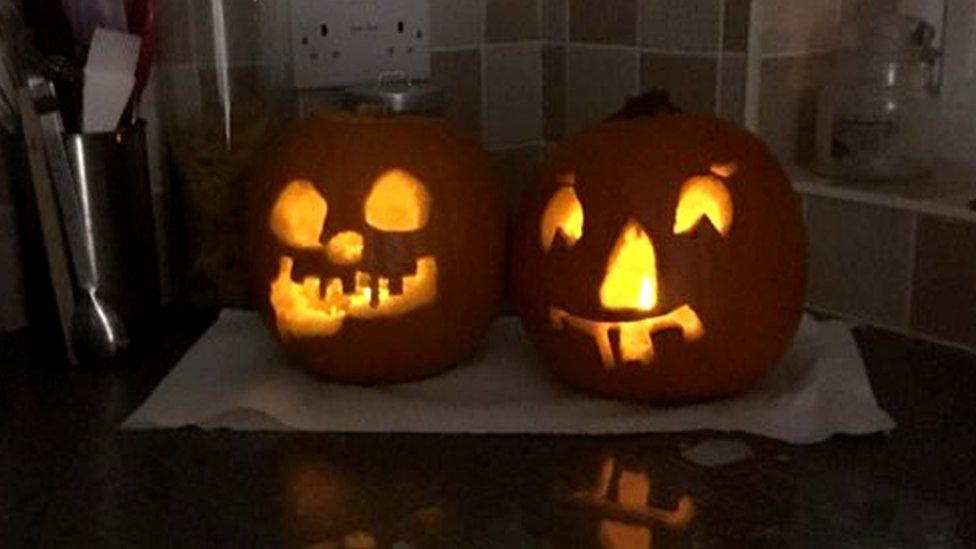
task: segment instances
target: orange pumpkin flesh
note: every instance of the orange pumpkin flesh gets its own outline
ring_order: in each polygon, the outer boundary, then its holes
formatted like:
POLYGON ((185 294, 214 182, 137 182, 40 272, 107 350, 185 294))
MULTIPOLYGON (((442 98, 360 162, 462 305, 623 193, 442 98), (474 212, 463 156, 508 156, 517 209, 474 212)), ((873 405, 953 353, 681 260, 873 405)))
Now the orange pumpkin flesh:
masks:
POLYGON ((500 288, 504 241, 502 204, 499 187, 488 166, 486 154, 474 142, 449 128, 444 121, 429 118, 334 115, 301 120, 257 175, 251 210, 248 254, 253 258, 252 295, 288 355, 311 373, 336 380, 367 384, 410 380, 434 374, 471 356, 480 342, 495 311, 500 288))
POLYGON ((800 319, 805 287, 805 236, 798 202, 782 169, 756 137, 717 118, 676 115, 604 123, 571 138, 554 150, 540 184, 530 192, 517 227, 513 255, 513 285, 524 326, 541 359, 560 378, 581 389, 606 396, 664 404, 704 400, 745 391, 766 374, 788 345, 800 319))

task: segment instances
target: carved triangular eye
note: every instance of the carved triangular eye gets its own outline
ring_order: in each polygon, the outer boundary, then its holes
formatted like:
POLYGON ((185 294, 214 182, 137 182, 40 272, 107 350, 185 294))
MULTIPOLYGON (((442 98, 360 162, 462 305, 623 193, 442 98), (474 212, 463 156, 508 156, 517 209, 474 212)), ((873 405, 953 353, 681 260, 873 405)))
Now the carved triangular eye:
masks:
POLYGON ((544 251, 549 252, 558 233, 567 245, 572 246, 582 237, 584 217, 583 209, 574 189, 575 179, 573 174, 566 174, 557 179, 563 185, 557 189, 547 204, 540 221, 540 244, 544 251))
POLYGON ((710 174, 692 176, 682 184, 676 209, 673 230, 674 234, 685 234, 694 229, 700 222, 702 218, 706 218, 721 236, 727 237, 733 221, 733 204, 729 190, 721 178, 731 176, 735 171, 735 164, 719 164, 712 166, 710 174))
POLYGON ((326 200, 311 181, 305 180, 292 180, 279 194, 269 216, 268 224, 273 234, 283 243, 294 248, 315 248, 320 246, 320 239, 326 218, 328 209, 326 200))

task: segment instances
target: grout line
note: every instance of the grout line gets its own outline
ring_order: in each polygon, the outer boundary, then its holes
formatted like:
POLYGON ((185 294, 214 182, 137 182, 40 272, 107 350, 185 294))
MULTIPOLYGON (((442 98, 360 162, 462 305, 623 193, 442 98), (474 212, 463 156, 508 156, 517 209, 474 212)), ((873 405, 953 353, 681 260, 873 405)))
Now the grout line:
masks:
POLYGON ((175 0, 183 3, 187 21, 189 27, 188 31, 190 48, 189 49, 190 60, 188 64, 194 66, 198 65, 198 52, 199 52, 197 36, 198 36, 197 23, 197 19, 194 15, 191 5, 191 0, 175 0))
MULTIPOLYGON (((561 44, 563 55, 562 94, 561 117, 560 138, 564 137, 567 133, 569 117, 569 98, 570 68, 570 55, 569 48, 561 44)), ((566 19, 566 36, 569 37, 569 19, 570 15, 569 0, 565 1, 566 19)))
POLYGON ((479 48, 481 44, 477 42, 453 45, 435 46, 430 46, 426 49, 431 53, 449 52, 466 51, 479 48))
POLYGON ((640 53, 648 53, 662 55, 703 58, 713 58, 720 54, 720 51, 691 50, 677 50, 664 48, 648 47, 644 47, 632 45, 614 44, 589 42, 553 41, 546 43, 547 45, 569 47, 584 49, 611 50, 620 51, 631 51, 635 50, 640 53))
POLYGON ((544 18, 544 0, 536 0, 537 31, 537 35, 543 43, 543 47, 545 45, 544 18))
POLYGON ((634 72, 634 77, 632 85, 632 91, 635 97, 641 93, 641 53, 639 49, 635 49, 634 52, 635 63, 634 72))
POLYGON ((524 40, 522 41, 487 42, 483 44, 485 48, 492 49, 510 48, 532 46, 540 46, 545 45, 545 42, 541 40, 524 40))
POLYGON ((722 110, 723 83, 724 77, 723 73, 724 61, 724 38, 726 11, 726 0, 719 0, 718 7, 717 51, 719 52, 716 62, 715 93, 715 98, 713 106, 714 114, 720 117, 722 110))
POLYGON ((909 227, 908 273, 905 300, 905 318, 903 319, 905 328, 911 329, 911 325, 913 301, 914 280, 915 276, 918 244, 918 232, 919 214, 915 212, 908 212, 911 217, 911 221, 909 227))
POLYGON ((806 50, 788 50, 777 52, 771 52, 761 53, 761 59, 782 59, 827 54, 836 52, 838 48, 830 47, 825 47, 806 50))
MULTIPOLYGON (((544 40, 539 46, 535 47, 538 65, 538 69, 536 72, 537 94, 538 101, 536 106, 536 110, 538 119, 538 135, 539 139, 544 139, 545 135, 545 107, 544 72, 544 54, 545 44, 544 40)), ((539 3, 541 6, 541 0, 537 0, 539 3)))
POLYGON ((480 20, 479 24, 480 40, 480 46, 479 50, 481 66, 480 65, 481 91, 480 105, 481 115, 480 128, 482 146, 487 146, 488 142, 488 112, 489 108, 488 99, 488 81, 487 58, 487 49, 485 45, 487 38, 487 0, 481 0, 480 5, 480 20))
POLYGON ((751 0, 750 5, 746 51, 746 77, 743 119, 745 127, 755 133, 759 132, 762 67, 762 60, 761 27, 763 20, 762 0, 751 0))
POLYGON ((559 33, 564 36, 563 42, 567 42, 571 41, 571 17, 570 0, 566 0, 563 2, 564 8, 564 18, 565 28, 563 29, 566 33, 559 33))
POLYGON ((490 152, 501 152, 515 150, 532 147, 545 147, 548 142, 544 139, 540 139, 510 144, 497 145, 489 147, 486 150, 490 152))
POLYGON ((557 41, 548 43, 551 45, 567 47, 573 47, 581 49, 597 49, 623 51, 631 51, 636 46, 629 45, 587 42, 557 41))
POLYGON ((632 92, 634 96, 640 95, 641 89, 640 83, 641 77, 641 53, 640 48, 642 43, 643 33, 643 2, 637 1, 635 7, 636 11, 635 18, 635 45, 633 54, 635 59, 634 75, 632 85, 632 92))
POLYGON ((721 51, 691 50, 674 50, 665 48, 639 47, 638 49, 643 53, 649 53, 659 55, 676 56, 700 58, 710 59, 715 57, 721 55, 721 51))

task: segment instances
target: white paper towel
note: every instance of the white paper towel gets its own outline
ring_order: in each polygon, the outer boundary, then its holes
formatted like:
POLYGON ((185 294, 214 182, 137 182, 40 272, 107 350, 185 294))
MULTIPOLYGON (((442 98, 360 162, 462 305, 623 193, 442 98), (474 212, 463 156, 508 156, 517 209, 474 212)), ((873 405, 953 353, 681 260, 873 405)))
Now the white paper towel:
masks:
POLYGON ((382 387, 364 387, 320 382, 289 365, 256 313, 227 310, 186 354, 141 407, 126 420, 122 428, 164 428, 194 425, 207 429, 222 427, 245 430, 296 430, 346 432, 519 433, 610 434, 707 429, 750 432, 794 443, 814 443, 837 433, 862 434, 892 429, 895 422, 877 405, 850 329, 838 322, 818 322, 806 316, 786 357, 758 389, 736 398, 675 408, 660 408, 596 398, 570 390, 550 377, 536 362, 517 318, 500 318, 491 328, 485 350, 476 359, 438 376, 423 381, 382 387))

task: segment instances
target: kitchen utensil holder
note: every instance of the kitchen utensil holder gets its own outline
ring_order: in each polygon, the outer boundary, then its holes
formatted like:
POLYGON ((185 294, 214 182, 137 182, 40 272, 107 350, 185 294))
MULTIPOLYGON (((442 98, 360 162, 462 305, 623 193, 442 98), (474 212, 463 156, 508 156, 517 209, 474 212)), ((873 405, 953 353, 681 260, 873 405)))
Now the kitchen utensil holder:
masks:
POLYGON ((152 199, 147 170, 145 123, 139 122, 112 132, 65 135, 65 146, 73 174, 85 229, 90 232, 95 245, 94 262, 97 293, 118 313, 130 334, 137 337, 159 309, 160 295, 152 199))

